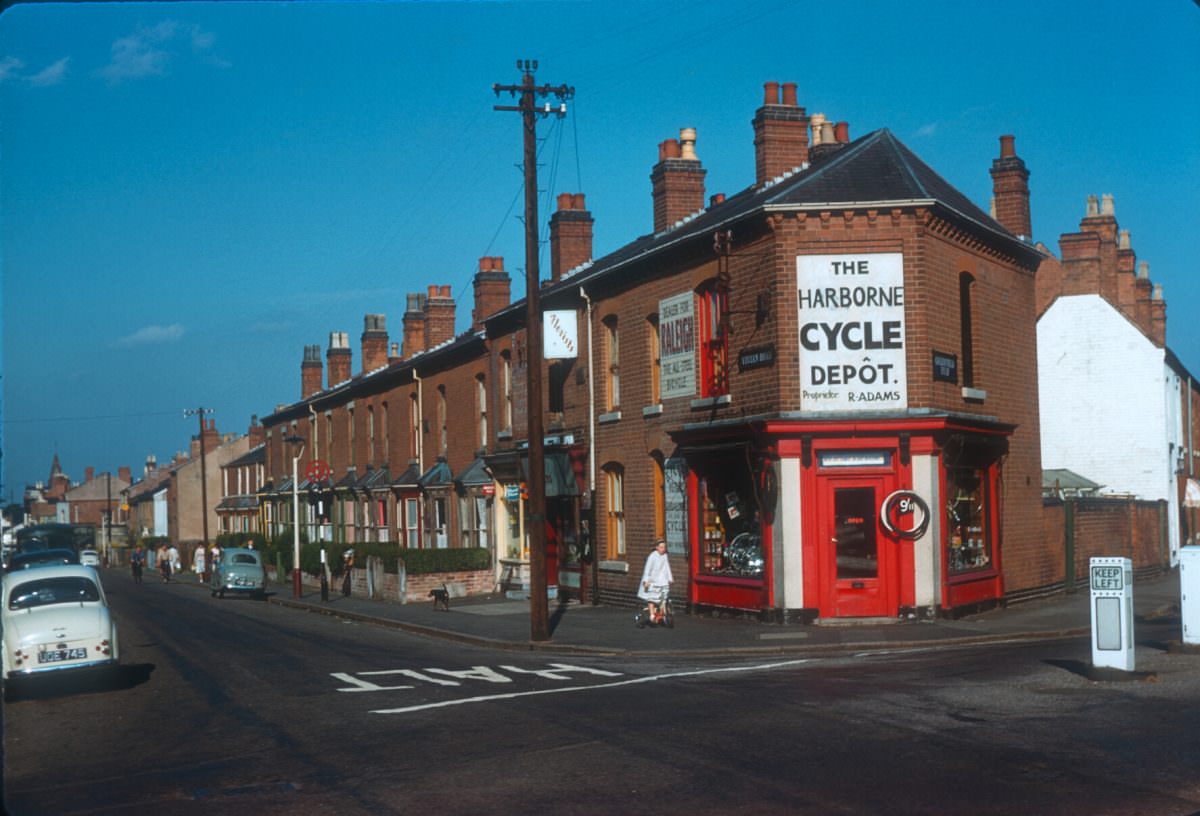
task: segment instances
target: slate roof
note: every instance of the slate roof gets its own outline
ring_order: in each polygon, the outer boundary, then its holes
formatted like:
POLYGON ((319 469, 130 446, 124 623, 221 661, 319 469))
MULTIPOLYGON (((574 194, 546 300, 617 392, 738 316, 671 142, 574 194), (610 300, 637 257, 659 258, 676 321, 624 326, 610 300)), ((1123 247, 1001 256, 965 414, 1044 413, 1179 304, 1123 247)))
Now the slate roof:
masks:
POLYGON ((397 487, 406 487, 410 488, 419 486, 419 481, 421 474, 414 462, 408 466, 406 470, 401 474, 392 482, 392 486, 397 487))
MULTIPOLYGON (((1041 257, 1039 250, 1012 234, 949 183, 885 128, 872 132, 812 163, 760 186, 753 186, 658 233, 642 236, 543 289, 540 297, 546 303, 578 297, 578 287, 613 275, 617 270, 693 238, 710 236, 714 230, 728 228, 754 214, 778 211, 876 206, 881 210, 895 206, 923 204, 938 209, 941 213, 984 238, 1002 244, 1010 251, 1027 255, 1031 261, 1041 257)), ((510 318, 524 313, 524 297, 493 316, 510 318)))

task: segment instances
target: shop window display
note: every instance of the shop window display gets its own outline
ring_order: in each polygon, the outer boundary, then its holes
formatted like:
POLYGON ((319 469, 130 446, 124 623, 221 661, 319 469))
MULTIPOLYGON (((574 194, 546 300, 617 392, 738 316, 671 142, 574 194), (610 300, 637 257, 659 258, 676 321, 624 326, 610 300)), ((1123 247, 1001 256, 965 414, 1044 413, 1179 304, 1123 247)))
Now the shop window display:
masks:
POLYGON ((701 572, 709 575, 746 578, 762 578, 764 562, 757 505, 747 479, 743 485, 737 479, 713 477, 701 480, 702 510, 703 514, 701 532, 701 572))
POLYGON ((948 570, 950 575, 989 568, 992 562, 987 509, 987 494, 983 471, 977 468, 949 467, 946 471, 947 494, 948 570))

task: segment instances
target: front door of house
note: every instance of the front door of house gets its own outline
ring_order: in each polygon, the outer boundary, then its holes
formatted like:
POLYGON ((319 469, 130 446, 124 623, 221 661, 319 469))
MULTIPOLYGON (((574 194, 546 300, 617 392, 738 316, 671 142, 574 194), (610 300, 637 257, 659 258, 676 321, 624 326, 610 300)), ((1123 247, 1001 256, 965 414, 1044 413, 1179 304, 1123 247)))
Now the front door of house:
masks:
POLYGON ((821 615, 835 617, 867 617, 892 616, 898 613, 898 568, 895 542, 884 532, 879 519, 879 506, 886 494, 884 477, 846 477, 824 477, 820 480, 821 574, 821 615))

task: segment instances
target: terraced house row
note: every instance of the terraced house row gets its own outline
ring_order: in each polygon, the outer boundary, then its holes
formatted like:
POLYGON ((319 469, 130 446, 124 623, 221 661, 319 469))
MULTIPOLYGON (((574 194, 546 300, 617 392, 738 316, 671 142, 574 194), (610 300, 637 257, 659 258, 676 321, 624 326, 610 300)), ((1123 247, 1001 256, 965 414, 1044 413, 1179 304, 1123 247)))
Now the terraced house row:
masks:
MULTIPOLYGON (((643 559, 657 537, 668 541, 681 599, 699 607, 751 610, 775 619, 945 614, 1064 582, 1062 537, 1046 534, 1038 388, 1038 270, 1053 254, 1031 242, 1029 174, 1008 135, 991 165, 994 216, 972 203, 885 128, 851 140, 848 126, 805 111, 793 85, 770 82, 752 121, 756 171, 753 183, 734 195, 709 195, 693 129, 661 142, 650 176, 654 218, 648 232, 603 257, 593 258, 592 219, 583 193, 562 193, 550 221, 551 276, 540 291, 547 341, 555 341, 544 369, 547 584, 565 592, 630 604, 643 559)), ((333 330, 327 348, 304 347, 299 398, 264 418, 265 447, 242 463, 265 479, 250 502, 271 532, 290 525, 293 456, 297 462, 304 534, 333 542, 383 541, 407 548, 487 546, 494 554, 497 582, 528 580, 525 385, 528 367, 523 300, 514 302, 502 257, 480 258, 468 331, 456 334, 457 307, 446 284, 408 295, 399 342, 391 342, 384 314, 365 315, 356 372, 348 334, 333 330)), ((1190 377, 1181 398, 1196 401, 1190 377)))

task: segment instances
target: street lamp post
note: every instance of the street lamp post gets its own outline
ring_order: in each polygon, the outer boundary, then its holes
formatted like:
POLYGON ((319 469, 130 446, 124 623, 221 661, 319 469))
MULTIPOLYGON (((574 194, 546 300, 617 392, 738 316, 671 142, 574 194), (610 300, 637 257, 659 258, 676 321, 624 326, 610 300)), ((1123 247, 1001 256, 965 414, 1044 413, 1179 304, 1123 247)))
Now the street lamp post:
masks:
POLYGON ((284 441, 294 445, 299 444, 299 447, 292 458, 292 487, 293 509, 293 541, 294 545, 293 560, 293 596, 298 599, 301 595, 300 546, 298 472, 298 462, 304 451, 305 440, 298 436, 286 437, 284 441))

